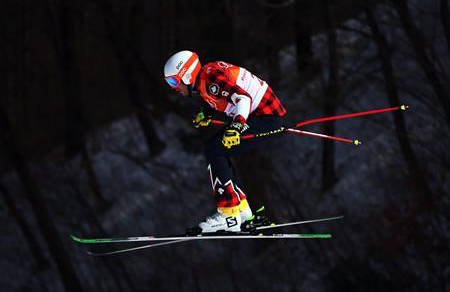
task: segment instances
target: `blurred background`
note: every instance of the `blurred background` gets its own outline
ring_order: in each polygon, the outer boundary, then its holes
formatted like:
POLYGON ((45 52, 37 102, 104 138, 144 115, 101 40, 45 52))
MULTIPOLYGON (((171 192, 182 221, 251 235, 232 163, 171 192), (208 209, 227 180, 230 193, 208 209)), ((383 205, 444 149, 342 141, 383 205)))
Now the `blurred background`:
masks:
POLYGON ((394 0, 390 1, 322 0, 195 1, 91 0, 7 0, 1 2, 0 61, 2 73, 0 103, 0 284, 2 291, 450 291, 449 219, 450 148, 450 45, 449 4, 447 0, 394 0), (215 211, 202 147, 207 138, 220 128, 197 130, 190 123, 200 104, 199 99, 177 97, 163 81, 163 64, 168 57, 181 49, 198 52, 202 62, 221 60, 247 68, 272 86, 288 110, 286 125, 314 118, 407 104, 410 110, 309 125, 304 130, 363 140, 359 146, 288 134, 267 146, 234 159, 253 209, 263 204, 274 221, 281 222, 344 215, 345 219, 287 228, 282 232, 333 233, 333 239, 193 242, 106 257, 87 256, 87 249, 102 251, 137 246, 124 244, 85 247, 70 240, 69 234, 92 237, 163 235, 181 233, 215 211))

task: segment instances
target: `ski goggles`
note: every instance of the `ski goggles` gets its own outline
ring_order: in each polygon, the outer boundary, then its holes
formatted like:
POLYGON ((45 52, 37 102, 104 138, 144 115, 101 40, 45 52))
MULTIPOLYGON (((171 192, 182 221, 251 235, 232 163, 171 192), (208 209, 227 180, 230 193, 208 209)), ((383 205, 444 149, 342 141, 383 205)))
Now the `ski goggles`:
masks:
POLYGON ((167 83, 170 87, 175 89, 179 86, 181 82, 181 78, 180 78, 177 76, 169 76, 164 78, 167 83))

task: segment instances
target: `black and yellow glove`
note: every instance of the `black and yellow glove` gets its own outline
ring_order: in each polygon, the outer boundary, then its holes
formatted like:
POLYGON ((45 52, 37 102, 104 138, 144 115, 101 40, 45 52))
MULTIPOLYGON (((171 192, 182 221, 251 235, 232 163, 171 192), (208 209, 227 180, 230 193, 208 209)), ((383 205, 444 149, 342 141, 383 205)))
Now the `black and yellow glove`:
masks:
POLYGON ((227 148, 229 149, 233 146, 239 145, 240 143, 240 134, 247 129, 248 129, 248 125, 246 124, 242 124, 238 122, 233 122, 225 129, 222 140, 222 144, 227 148))
POLYGON ((204 127, 208 127, 211 122, 212 116, 204 116, 206 115, 202 112, 204 111, 201 111, 195 115, 193 121, 192 121, 195 128, 204 127))

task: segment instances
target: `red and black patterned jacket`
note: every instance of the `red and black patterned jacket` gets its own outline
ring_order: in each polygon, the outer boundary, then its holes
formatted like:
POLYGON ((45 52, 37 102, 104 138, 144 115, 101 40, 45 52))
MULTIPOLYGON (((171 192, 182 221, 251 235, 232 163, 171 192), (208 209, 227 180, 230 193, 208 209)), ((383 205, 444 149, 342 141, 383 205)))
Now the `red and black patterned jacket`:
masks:
POLYGON ((201 96, 210 106, 216 110, 224 113, 240 123, 245 123, 250 115, 260 116, 265 115, 285 116, 286 111, 278 98, 273 92, 266 82, 257 77, 244 68, 220 61, 207 64, 203 66, 196 81, 195 88, 199 91, 201 96))

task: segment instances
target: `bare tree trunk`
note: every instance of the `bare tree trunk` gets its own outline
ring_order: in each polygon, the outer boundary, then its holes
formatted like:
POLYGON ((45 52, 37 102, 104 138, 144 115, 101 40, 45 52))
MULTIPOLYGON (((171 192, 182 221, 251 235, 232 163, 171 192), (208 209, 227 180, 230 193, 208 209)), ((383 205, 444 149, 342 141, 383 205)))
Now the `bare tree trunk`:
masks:
MULTIPOLYGON (((260 148, 245 153, 234 159, 239 162, 239 166, 237 170, 240 179, 243 183, 243 190, 248 196, 249 204, 254 212, 262 206, 265 206, 265 213, 273 220, 277 220, 276 215, 278 214, 273 210, 276 210, 276 206, 269 205, 270 200, 270 196, 277 195, 269 193, 270 186, 272 186, 276 183, 273 179, 272 173, 273 167, 272 162, 269 154, 260 148)), ((258 244, 254 249, 257 254, 262 253, 268 247, 274 244, 274 242, 266 241, 258 244)))
MULTIPOLYGON (((238 163, 239 166, 237 170, 238 176, 243 182, 244 185, 243 190, 248 196, 249 201, 253 210, 255 210, 265 205, 270 201, 269 186, 275 183, 272 178, 271 172, 273 168, 271 160, 265 152, 259 149, 255 149, 251 152, 246 152, 235 159, 238 163)), ((267 211, 271 212, 270 206, 267 211)))
POLYGON ((268 6, 264 8, 265 10, 267 37, 266 47, 266 51, 268 70, 268 81, 270 85, 276 93, 279 88, 281 73, 279 54, 278 45, 278 36, 280 24, 279 13, 277 9, 268 6))
MULTIPOLYGON (((325 116, 332 116, 336 114, 336 101, 339 97, 338 76, 338 61, 337 48, 336 33, 334 25, 332 4, 330 4, 329 0, 323 0, 325 15, 325 21, 327 30, 329 62, 329 78, 327 86, 326 84, 324 107, 325 116)), ((323 190, 327 190, 333 186, 337 180, 335 170, 335 143, 324 138, 323 143, 322 174, 322 186, 323 190)), ((323 124, 323 132, 329 135, 335 136, 335 125, 334 121, 330 121, 323 124)))
MULTIPOLYGON (((366 7, 365 11, 368 23, 371 29, 373 37, 378 49, 378 54, 381 61, 385 82, 385 86, 390 106, 394 107, 400 104, 397 85, 395 79, 391 53, 386 39, 380 30, 371 9, 366 7)), ((402 153, 414 182, 415 182, 421 191, 419 193, 423 196, 430 199, 433 197, 430 189, 426 180, 426 175, 420 166, 417 158, 412 148, 409 140, 406 134, 407 133, 404 118, 401 112, 393 112, 396 132, 402 153)))
POLYGON ((245 50, 242 46, 239 39, 239 23, 240 19, 239 12, 239 5, 241 2, 237 0, 226 0, 226 7, 227 15, 230 20, 231 32, 230 30, 231 35, 233 55, 232 58, 234 63, 243 66, 242 64, 245 60, 244 55, 245 57, 245 50))
POLYGON ((77 30, 80 24, 79 19, 76 14, 80 12, 80 2, 61 1, 47 0, 47 27, 49 35, 52 37, 57 62, 61 71, 62 76, 65 107, 65 153, 67 157, 72 157, 80 152, 83 144, 84 134, 84 128, 82 115, 81 84, 79 62, 79 43, 76 38, 77 30))
MULTIPOLYGON (((86 134, 81 132, 82 136, 81 137, 82 143, 81 147, 82 163, 87 174, 89 184, 95 195, 96 200, 96 204, 103 210, 107 210, 112 204, 105 197, 101 189, 95 170, 94 164, 90 156, 87 146, 86 134)), ((88 33, 88 28, 86 22, 86 14, 88 13, 85 0, 81 0, 80 3, 80 28, 79 33, 80 47, 80 51, 81 59, 85 57, 86 47, 85 40, 88 33)), ((81 71, 80 67, 77 67, 78 78, 80 79, 79 86, 81 86, 81 93, 78 97, 80 101, 80 107, 78 108, 79 116, 79 121, 85 131, 89 130, 90 126, 86 120, 86 119, 82 117, 82 111, 83 107, 81 100, 84 95, 84 89, 81 71)))
POLYGON ((297 69, 300 74, 307 68, 311 66, 313 58, 312 45, 312 26, 309 17, 311 14, 312 6, 311 2, 305 1, 300 1, 296 0, 295 3, 295 14, 296 14, 294 26, 295 26, 295 39, 297 58, 297 69), (305 17, 299 17, 299 15, 305 15, 305 17))
POLYGON ((88 182, 96 198, 96 204, 101 210, 105 211, 112 206, 112 203, 105 198, 100 186, 94 167, 93 162, 88 151, 86 141, 82 149, 82 165, 85 170, 87 174, 88 182))
POLYGON ((169 1, 158 0, 153 3, 153 9, 159 12, 159 17, 156 22, 156 26, 157 36, 155 43, 155 50, 157 54, 159 68, 163 68, 166 60, 169 56, 168 56, 170 52, 169 47, 169 38, 168 31, 170 31, 168 27, 170 18, 165 16, 168 14, 166 10, 168 10, 166 6, 169 1))
POLYGON ((67 1, 61 1, 57 10, 59 21, 55 28, 59 25, 61 30, 59 36, 55 31, 55 41, 61 41, 59 46, 56 42, 57 54, 59 58, 59 64, 62 70, 63 83, 65 103, 65 119, 66 123, 65 138, 66 156, 71 157, 81 152, 84 142, 84 137, 85 133, 82 112, 83 108, 81 92, 81 74, 79 66, 79 60, 80 44, 77 38, 77 32, 80 28, 80 20, 79 16, 80 10, 80 1, 73 2, 67 1))
POLYGON ((69 256, 59 235, 59 233, 50 214, 44 198, 37 184, 30 173, 28 166, 25 160, 18 149, 14 135, 6 114, 3 109, 0 109, 0 130, 2 134, 0 141, 5 146, 6 155, 10 160, 16 171, 20 180, 24 186, 26 197, 32 208, 40 230, 47 244, 49 252, 56 264, 61 276, 66 291, 83 291, 81 284, 74 270, 69 256))
POLYGON ((391 0, 392 3, 400 18, 403 28, 413 47, 418 61, 428 80, 440 102, 447 120, 447 124, 450 125, 450 100, 449 96, 441 82, 439 75, 436 70, 426 51, 426 42, 423 33, 415 25, 412 19, 406 0, 391 0))
POLYGON ((81 56, 83 48, 83 39, 85 33, 81 19, 84 15, 84 1, 72 2, 63 1, 54 5, 49 1, 47 5, 48 18, 51 22, 48 28, 50 33, 53 37, 53 41, 59 66, 62 72, 65 107, 65 141, 66 157, 72 157, 77 154, 81 153, 83 158, 84 165, 88 174, 89 180, 93 186, 98 186, 94 190, 95 199, 100 206, 107 207, 109 204, 101 192, 96 181, 95 173, 92 166, 91 161, 86 149, 85 133, 88 127, 87 123, 83 116, 83 104, 82 100, 83 96, 81 71, 80 66, 81 56))
MULTIPOLYGON (((123 262, 119 259, 115 259, 112 261, 106 257, 100 257, 100 258, 112 279, 112 282, 115 286, 117 291, 135 291, 137 290, 123 262), (125 282, 126 286, 123 285, 122 280, 125 282)), ((73 189, 77 196, 76 197, 82 208, 87 222, 89 222, 89 227, 91 232, 95 232, 97 234, 106 234, 106 232, 99 221, 96 213, 94 209, 90 206, 83 193, 79 190, 78 186, 73 179, 69 177, 69 184, 71 184, 73 189)))
MULTIPOLYGON (((395 126, 402 154, 408 167, 409 173, 412 179, 413 185, 417 197, 414 202, 408 209, 408 213, 400 215, 403 218, 396 218, 397 225, 386 229, 391 230, 387 236, 394 234, 398 235, 396 240, 390 243, 396 248, 401 248, 414 234, 414 238, 420 238, 420 243, 428 237, 424 231, 424 224, 429 229, 431 224, 423 219, 417 221, 417 218, 421 218, 420 214, 432 211, 433 202, 436 197, 432 192, 426 179, 426 174, 421 167, 408 138, 405 134, 406 130, 403 115, 399 112, 394 113, 395 126), (398 226, 410 226, 406 229, 398 226)), ((365 12, 369 26, 372 32, 373 38, 378 48, 378 54, 381 60, 387 94, 390 105, 394 106, 399 104, 398 88, 395 79, 391 53, 388 46, 388 42, 380 30, 371 9, 366 8, 365 12)), ((436 274, 439 280, 439 267, 435 268, 436 266, 429 257, 430 249, 424 248, 421 252, 427 263, 431 267, 429 272, 436 274)), ((375 244, 372 248, 378 248, 375 244)), ((393 213, 398 212, 395 209, 393 213)), ((436 290, 435 288, 430 290, 436 290)))
POLYGON ((450 28, 449 13, 448 0, 441 0, 440 3, 440 14, 441 22, 443 27, 443 31, 446 39, 449 52, 450 54, 450 28))
MULTIPOLYGON (((157 97, 153 99, 154 105, 162 107, 157 111, 152 111, 148 110, 146 105, 141 98, 140 94, 139 85, 140 73, 147 71, 143 62, 135 49, 133 49, 127 36, 125 36, 119 22, 109 1, 105 0, 95 0, 104 14, 107 32, 107 36, 111 43, 118 60, 122 77, 127 88, 131 105, 134 107, 137 118, 145 137, 151 157, 159 154, 165 147, 165 143, 158 136, 153 124, 153 119, 152 115, 156 112, 164 112, 162 105, 163 94, 159 94, 163 91, 159 86, 152 84, 154 90, 152 94, 157 97)), ((153 83, 154 79, 153 76, 146 76, 149 82, 153 83)))
POLYGON ((161 22, 163 38, 165 46, 163 47, 163 51, 166 55, 168 52, 172 53, 176 53, 174 52, 179 46, 178 34, 177 32, 179 19, 177 16, 182 12, 177 9, 177 0, 160 0, 161 4, 161 9, 162 13, 161 22))
POLYGON ((36 268, 39 270, 47 270, 50 268, 50 264, 45 256, 45 251, 41 247, 38 239, 34 235, 32 231, 30 226, 17 208, 15 203, 9 192, 4 185, 0 183, 0 192, 3 196, 6 205, 9 210, 11 215, 15 218, 17 223, 25 238, 27 244, 35 260, 36 268))
MULTIPOLYGON (((39 229, 47 246, 50 256, 55 263, 66 291, 82 291, 82 286, 71 264, 71 260, 65 249, 56 227, 45 202, 45 199, 38 186, 31 174, 26 161, 17 143, 15 134, 18 130, 12 128, 5 109, 0 106, 0 143, 5 154, 8 159, 10 164, 15 170, 24 188, 25 197, 30 204, 39 229)), ((18 101, 23 96, 27 89, 27 70, 25 61, 27 52, 27 31, 29 28, 25 22, 25 14, 30 7, 28 1, 19 1, 20 16, 16 39, 14 43, 14 51, 16 55, 16 65, 10 80, 13 84, 13 92, 6 92, 6 96, 11 96, 11 100, 18 101)), ((28 244, 35 245, 36 249, 32 249, 33 254, 41 252, 36 243, 36 239, 32 237, 32 234, 26 232, 25 237, 29 240, 28 244)), ((45 263, 45 257, 38 260, 45 263)))

